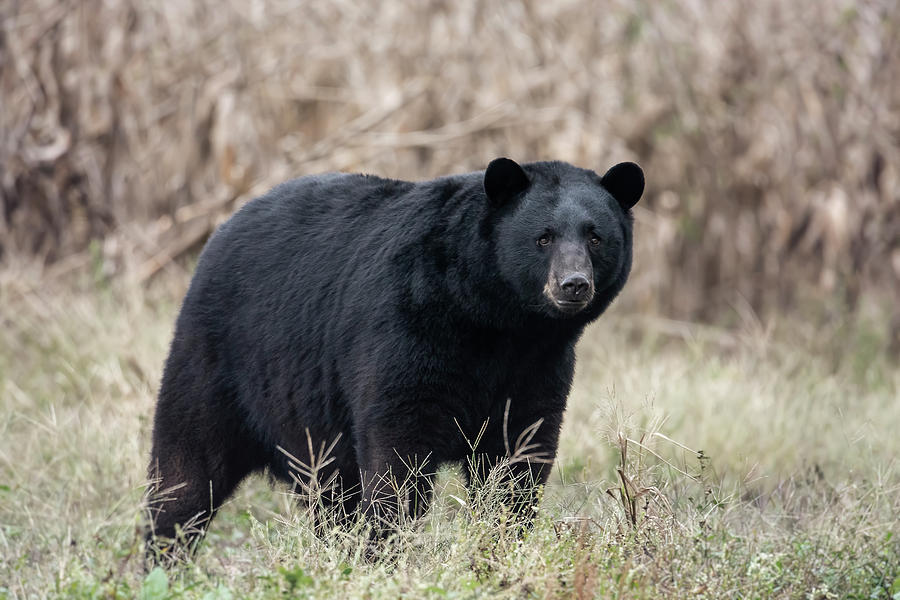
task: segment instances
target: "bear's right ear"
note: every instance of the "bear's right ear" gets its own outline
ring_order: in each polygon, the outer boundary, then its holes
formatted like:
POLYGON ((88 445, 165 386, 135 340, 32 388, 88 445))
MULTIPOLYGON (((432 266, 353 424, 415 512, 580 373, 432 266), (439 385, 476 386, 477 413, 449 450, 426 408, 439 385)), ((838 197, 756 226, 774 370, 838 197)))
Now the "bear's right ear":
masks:
POLYGON ((483 186, 488 199, 496 206, 501 205, 518 193, 525 190, 530 184, 528 177, 520 165, 508 158, 498 158, 490 162, 485 172, 483 186))

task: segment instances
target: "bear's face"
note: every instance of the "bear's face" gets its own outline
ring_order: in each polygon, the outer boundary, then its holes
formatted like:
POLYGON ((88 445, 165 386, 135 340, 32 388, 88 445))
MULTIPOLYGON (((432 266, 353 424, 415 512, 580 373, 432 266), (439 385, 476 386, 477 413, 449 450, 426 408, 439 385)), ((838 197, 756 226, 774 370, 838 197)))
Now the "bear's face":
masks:
POLYGON ((630 270, 632 221, 630 210, 643 193, 644 179, 641 168, 632 163, 622 163, 612 168, 603 176, 562 163, 537 163, 521 166, 508 159, 501 158, 491 162, 485 173, 484 187, 489 200, 498 214, 494 238, 500 274, 516 293, 518 301, 526 311, 563 319, 582 314, 598 315, 621 289, 630 270))

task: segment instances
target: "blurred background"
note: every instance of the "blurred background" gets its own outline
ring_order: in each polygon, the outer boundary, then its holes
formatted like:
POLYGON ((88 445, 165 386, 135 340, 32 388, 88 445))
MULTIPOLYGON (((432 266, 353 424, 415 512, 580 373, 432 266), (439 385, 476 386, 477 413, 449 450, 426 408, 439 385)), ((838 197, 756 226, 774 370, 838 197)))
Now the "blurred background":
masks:
POLYGON ((560 159, 602 172, 617 161, 635 160, 645 168, 648 190, 636 210, 637 255, 632 279, 620 302, 628 312, 676 329, 685 322, 763 328, 775 317, 817 328, 869 313, 877 348, 900 352, 900 9, 897 0, 635 1, 576 1, 394 0, 389 2, 248 0, 0 0, 0 263, 41 265, 48 279, 89 269, 105 277, 133 277, 144 285, 166 270, 185 268, 212 230, 241 204, 287 178, 329 170, 362 171, 407 180, 482 168, 496 156, 522 161, 560 159))

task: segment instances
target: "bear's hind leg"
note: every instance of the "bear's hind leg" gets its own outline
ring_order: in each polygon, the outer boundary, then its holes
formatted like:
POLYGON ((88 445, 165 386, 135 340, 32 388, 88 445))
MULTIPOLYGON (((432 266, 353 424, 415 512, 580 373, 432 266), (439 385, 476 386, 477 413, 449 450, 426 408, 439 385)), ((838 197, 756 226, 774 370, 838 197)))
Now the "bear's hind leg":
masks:
POLYGON ((167 562, 191 556, 202 538, 210 521, 222 504, 249 473, 263 466, 257 445, 234 432, 235 428, 208 430, 211 421, 205 420, 204 427, 191 425, 188 419, 170 418, 164 412, 158 413, 148 474, 150 482, 148 497, 148 510, 150 514, 150 527, 147 533, 147 557, 154 562, 167 562))
POLYGON ((154 562, 167 562, 192 555, 216 511, 242 478, 220 472, 212 474, 197 457, 183 455, 169 448, 155 448, 149 469, 150 487, 148 498, 148 510, 150 514, 150 526, 147 532, 147 556, 154 562))

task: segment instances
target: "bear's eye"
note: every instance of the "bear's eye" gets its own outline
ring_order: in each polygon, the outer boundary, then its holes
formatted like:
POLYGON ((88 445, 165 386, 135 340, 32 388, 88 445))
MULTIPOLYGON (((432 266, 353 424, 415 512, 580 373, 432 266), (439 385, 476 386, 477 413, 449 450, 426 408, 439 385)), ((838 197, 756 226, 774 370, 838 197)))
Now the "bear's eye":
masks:
POLYGON ((601 241, 601 240, 597 235, 593 234, 592 234, 589 240, 589 243, 593 246, 599 246, 601 241))
POLYGON ((551 242, 551 238, 549 234, 545 234, 541 236, 540 236, 537 241, 537 245, 541 247, 545 247, 549 245, 551 242))

